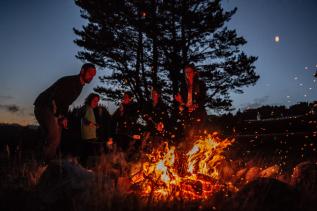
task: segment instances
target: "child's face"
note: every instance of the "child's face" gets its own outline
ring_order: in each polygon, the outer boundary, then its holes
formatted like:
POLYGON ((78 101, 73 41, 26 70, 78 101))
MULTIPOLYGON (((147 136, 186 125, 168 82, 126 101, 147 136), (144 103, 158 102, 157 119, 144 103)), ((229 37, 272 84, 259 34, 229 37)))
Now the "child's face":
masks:
POLYGON ((158 102, 159 98, 159 93, 156 91, 152 91, 152 98, 153 102, 158 102))
POLYGON ((131 98, 128 94, 124 94, 122 101, 123 104, 126 105, 130 104, 132 101, 132 96, 131 98))
POLYGON ((193 79, 195 75, 195 71, 190 67, 186 67, 185 70, 185 75, 188 81, 189 80, 193 80, 193 79))
POLYGON ((92 108, 96 108, 98 104, 99 100, 99 97, 94 97, 92 100, 90 105, 92 108))

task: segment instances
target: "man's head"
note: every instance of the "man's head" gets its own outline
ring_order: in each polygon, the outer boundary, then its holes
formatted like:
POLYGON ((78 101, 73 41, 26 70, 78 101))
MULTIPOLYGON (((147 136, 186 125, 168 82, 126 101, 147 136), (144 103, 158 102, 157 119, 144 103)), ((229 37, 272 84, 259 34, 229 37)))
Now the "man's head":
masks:
POLYGON ((184 71, 186 79, 192 81, 195 76, 196 76, 197 72, 197 71, 194 65, 193 64, 189 64, 184 67, 184 71))
POLYGON ((85 82, 86 84, 90 83, 92 79, 93 79, 96 74, 96 69, 94 65, 90 63, 85 63, 82 67, 80 73, 80 80, 84 86, 85 82))
POLYGON ((131 103, 132 103, 133 99, 133 94, 132 93, 128 91, 129 92, 125 92, 123 96, 122 103, 122 104, 127 105, 131 103))
POLYGON ((160 97, 160 94, 154 87, 151 92, 152 100, 155 104, 156 103, 158 102, 160 97))

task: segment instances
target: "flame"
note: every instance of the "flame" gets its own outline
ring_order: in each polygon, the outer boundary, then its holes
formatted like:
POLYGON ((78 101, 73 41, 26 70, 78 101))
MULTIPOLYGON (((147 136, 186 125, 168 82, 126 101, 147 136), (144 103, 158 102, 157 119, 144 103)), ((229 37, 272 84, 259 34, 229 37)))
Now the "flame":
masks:
POLYGON ((187 153, 188 159, 188 172, 193 173, 198 173, 209 176, 217 180, 219 175, 217 168, 221 161, 226 158, 221 154, 225 148, 227 148, 233 142, 227 139, 223 141, 218 137, 218 133, 213 134, 209 134, 206 139, 201 139, 196 141, 192 149, 187 153), (198 171, 194 172, 195 166, 196 166, 198 171))
POLYGON ((146 196, 151 197, 157 200, 172 200, 181 197, 189 199, 202 199, 207 198, 220 189, 221 185, 218 181, 219 179, 219 170, 221 161, 225 160, 225 156, 221 154, 228 146, 232 144, 234 140, 224 139, 226 140, 221 140, 218 133, 208 134, 206 138, 196 140, 191 149, 186 153, 180 151, 182 150, 177 151, 175 146, 169 147, 166 141, 150 153, 146 155, 146 161, 143 163, 140 171, 131 175, 131 180, 133 184, 137 184, 139 188, 137 192, 142 196, 146 196))

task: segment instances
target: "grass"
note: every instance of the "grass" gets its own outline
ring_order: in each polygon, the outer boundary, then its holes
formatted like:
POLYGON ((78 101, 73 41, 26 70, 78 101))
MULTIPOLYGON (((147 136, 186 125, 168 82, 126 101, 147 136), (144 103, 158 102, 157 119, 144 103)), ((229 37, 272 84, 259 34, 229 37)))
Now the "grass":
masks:
MULTIPOLYGON (((234 193, 233 189, 227 188, 221 190, 206 200, 196 200, 188 201, 181 198, 171 201, 158 201, 150 197, 140 197, 137 191, 131 191, 131 187, 129 183, 128 174, 131 164, 124 159, 124 154, 120 153, 109 153, 96 158, 89 167, 94 176, 87 180, 89 182, 81 184, 81 177, 75 179, 64 172, 56 170, 57 174, 53 174, 53 177, 46 177, 46 182, 42 177, 48 166, 38 161, 34 150, 17 147, 13 151, 8 145, 3 147, 0 153, 0 210, 112 210, 202 210, 210 210, 215 209, 219 210, 234 193)), ((253 171, 262 171, 271 166, 276 165, 279 167, 278 174, 269 176, 289 184, 291 179, 292 171, 296 164, 306 160, 316 161, 315 154, 310 152, 302 156, 302 151, 292 140, 288 140, 288 145, 292 145, 294 151, 290 151, 285 159, 285 153, 279 153, 290 148, 283 145, 286 144, 277 144, 269 146, 268 142, 264 143, 259 141, 257 146, 253 146, 254 142, 237 143, 224 153, 228 156, 226 164, 222 168, 227 170, 222 172, 223 179, 231 182, 235 188, 240 189, 247 183, 246 176, 252 167, 259 169, 253 171), (285 166, 282 162, 286 162, 285 166)), ((81 169, 85 174, 90 172, 80 166, 76 166, 75 171, 81 169)), ((256 177, 260 174, 249 172, 249 178, 256 177)), ((308 143, 302 143, 309 145, 312 140, 302 139, 308 143)), ((64 162, 62 159, 57 162, 64 162)))

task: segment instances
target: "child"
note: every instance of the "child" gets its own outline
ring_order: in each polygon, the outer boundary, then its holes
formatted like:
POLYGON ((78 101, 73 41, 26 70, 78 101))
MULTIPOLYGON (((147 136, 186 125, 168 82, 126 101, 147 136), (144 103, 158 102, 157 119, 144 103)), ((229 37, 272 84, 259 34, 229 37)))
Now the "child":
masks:
POLYGON ((96 122, 95 113, 94 115, 94 110, 98 105, 98 103, 100 99, 99 95, 94 93, 92 93, 86 98, 85 102, 85 106, 84 104, 81 120, 81 129, 82 147, 81 152, 82 150, 82 161, 84 164, 87 160, 88 156, 93 155, 95 156, 100 154, 102 151, 102 143, 98 142, 97 135, 97 128, 99 127, 96 122))

